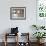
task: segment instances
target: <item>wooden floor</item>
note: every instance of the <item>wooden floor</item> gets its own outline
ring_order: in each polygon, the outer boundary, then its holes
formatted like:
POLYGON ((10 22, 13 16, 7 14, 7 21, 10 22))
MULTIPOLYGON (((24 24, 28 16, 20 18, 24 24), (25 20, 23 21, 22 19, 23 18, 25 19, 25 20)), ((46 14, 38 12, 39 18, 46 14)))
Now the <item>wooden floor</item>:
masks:
MULTIPOLYGON (((9 42, 7 46, 15 46, 15 43, 10 42, 10 44, 9 42)), ((30 46, 37 46, 37 43, 32 42, 31 44, 30 42, 30 46)), ((5 44, 0 42, 0 46, 5 46, 3 45, 5 44)), ((46 44, 45 42, 44 45, 41 46, 46 46, 46 44)), ((24 44, 24 46, 25 46, 25 45, 24 44)))

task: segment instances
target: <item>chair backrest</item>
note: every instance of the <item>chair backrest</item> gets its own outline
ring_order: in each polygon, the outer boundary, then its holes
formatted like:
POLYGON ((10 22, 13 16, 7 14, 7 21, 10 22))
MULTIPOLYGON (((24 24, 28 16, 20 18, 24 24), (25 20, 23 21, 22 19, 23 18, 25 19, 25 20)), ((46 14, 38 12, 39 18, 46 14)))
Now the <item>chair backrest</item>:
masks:
POLYGON ((21 37, 20 35, 19 40, 21 42, 28 42, 29 40, 29 33, 21 33, 21 37))

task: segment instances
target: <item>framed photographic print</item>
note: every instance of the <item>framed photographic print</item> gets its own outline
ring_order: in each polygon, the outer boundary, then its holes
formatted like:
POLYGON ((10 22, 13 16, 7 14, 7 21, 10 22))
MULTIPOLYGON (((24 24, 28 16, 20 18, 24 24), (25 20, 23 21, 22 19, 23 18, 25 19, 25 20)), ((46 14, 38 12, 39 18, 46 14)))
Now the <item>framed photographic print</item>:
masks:
POLYGON ((26 18, 26 7, 11 7, 10 10, 10 19, 13 20, 25 20, 26 18))
POLYGON ((46 0, 38 0, 37 3, 37 14, 39 17, 40 18, 46 18, 46 0))
POLYGON ((36 17, 36 24, 39 25, 46 25, 46 0, 37 0, 37 5, 36 3, 37 7, 36 5, 37 9, 36 7, 37 11, 36 14, 37 12, 36 17))

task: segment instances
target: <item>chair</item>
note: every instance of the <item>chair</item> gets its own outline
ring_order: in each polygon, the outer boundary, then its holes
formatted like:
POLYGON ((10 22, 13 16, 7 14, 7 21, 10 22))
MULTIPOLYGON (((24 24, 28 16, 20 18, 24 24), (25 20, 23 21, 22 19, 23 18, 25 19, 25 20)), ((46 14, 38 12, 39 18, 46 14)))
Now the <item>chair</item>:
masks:
POLYGON ((29 37, 29 33, 21 33, 21 39, 20 37, 21 42, 19 42, 19 46, 30 46, 29 37), (23 40, 24 40, 24 41, 23 42, 23 40))
POLYGON ((11 28, 11 33, 5 33, 5 46, 7 46, 8 42, 7 43, 7 38, 14 37, 12 36, 17 36, 17 39, 15 37, 15 41, 16 39, 17 41, 16 44, 17 42, 17 45, 15 46, 18 46, 18 33, 18 27, 15 28, 11 28))
POLYGON ((5 46, 9 45, 8 44, 7 39, 11 37, 12 36, 17 36, 17 38, 15 38, 16 42, 16 46, 18 46, 18 34, 16 35, 17 34, 12 34, 6 33, 5 36, 5 46))

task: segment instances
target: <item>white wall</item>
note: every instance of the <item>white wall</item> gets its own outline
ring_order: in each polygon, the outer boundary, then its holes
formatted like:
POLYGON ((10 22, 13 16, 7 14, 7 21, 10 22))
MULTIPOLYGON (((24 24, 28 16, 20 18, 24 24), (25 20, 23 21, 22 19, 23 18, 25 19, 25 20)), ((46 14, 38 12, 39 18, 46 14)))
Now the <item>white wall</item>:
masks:
POLYGON ((15 26, 19 27, 19 31, 22 32, 29 32, 32 37, 32 32, 33 32, 30 26, 33 24, 36 24, 36 0, 0 0, 0 34, 4 33, 5 32, 9 32, 7 31, 11 32, 8 30, 6 30, 12 27, 17 27, 15 26), (10 7, 26 7, 26 20, 10 20, 10 7))

